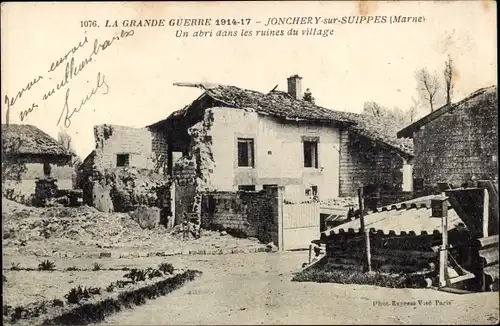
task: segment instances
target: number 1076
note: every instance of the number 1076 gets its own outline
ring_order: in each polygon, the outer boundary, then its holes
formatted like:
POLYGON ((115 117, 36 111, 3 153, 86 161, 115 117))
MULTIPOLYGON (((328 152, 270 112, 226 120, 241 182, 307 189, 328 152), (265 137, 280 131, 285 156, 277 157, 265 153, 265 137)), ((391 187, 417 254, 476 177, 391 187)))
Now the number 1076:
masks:
POLYGON ((97 27, 97 21, 93 20, 83 20, 85 21, 81 21, 81 27, 97 27))

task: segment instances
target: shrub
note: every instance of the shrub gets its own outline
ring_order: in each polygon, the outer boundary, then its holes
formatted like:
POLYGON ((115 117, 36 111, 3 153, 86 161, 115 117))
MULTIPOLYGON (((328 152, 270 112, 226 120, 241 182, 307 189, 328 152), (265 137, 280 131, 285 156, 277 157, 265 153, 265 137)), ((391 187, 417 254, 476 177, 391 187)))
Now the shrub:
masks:
POLYGON ((71 266, 67 268, 66 271, 77 271, 80 269, 75 266, 71 266))
POLYGON ((122 277, 130 279, 133 283, 135 283, 141 281, 145 281, 146 279, 146 272, 143 270, 135 269, 133 269, 122 277))
POLYGON ((102 265, 98 263, 94 263, 93 265, 93 269, 91 270, 96 271, 97 271, 101 270, 102 266, 102 265))
POLYGON ((152 279, 156 277, 162 277, 163 275, 161 271, 157 269, 148 268, 146 271, 146 276, 147 274, 148 279, 152 279))
POLYGON ((122 281, 120 280, 116 282, 116 286, 120 288, 122 288, 126 286, 126 285, 134 282, 130 281, 122 281))
POLYGON ((7 279, 5 275, 3 275, 3 281, 4 283, 7 282, 7 279))
POLYGON ((100 288, 87 287, 81 288, 83 287, 79 286, 76 288, 72 288, 65 296, 66 300, 67 298, 68 303, 74 304, 79 302, 84 299, 89 299, 94 295, 98 295, 102 292, 100 288))
POLYGON ((16 306, 11 316, 11 320, 12 322, 16 322, 17 321, 23 317, 24 308, 21 306, 16 306))
POLYGON ((62 307, 64 306, 64 302, 62 300, 58 299, 53 299, 52 304, 52 306, 57 306, 62 307))
POLYGON ((8 316, 12 308, 12 306, 5 304, 3 306, 3 316, 8 316))
POLYGON ((14 271, 16 271, 21 270, 20 263, 11 263, 11 267, 10 269, 14 271))
POLYGON ((113 292, 115 288, 116 284, 112 282, 113 283, 111 283, 106 287, 106 291, 109 292, 113 292))
POLYGON ((38 265, 38 270, 41 271, 51 271, 55 270, 55 263, 51 261, 47 260, 43 261, 38 265))
POLYGON ((168 263, 163 263, 159 265, 159 270, 165 274, 172 274, 174 272, 174 268, 172 264, 168 263))

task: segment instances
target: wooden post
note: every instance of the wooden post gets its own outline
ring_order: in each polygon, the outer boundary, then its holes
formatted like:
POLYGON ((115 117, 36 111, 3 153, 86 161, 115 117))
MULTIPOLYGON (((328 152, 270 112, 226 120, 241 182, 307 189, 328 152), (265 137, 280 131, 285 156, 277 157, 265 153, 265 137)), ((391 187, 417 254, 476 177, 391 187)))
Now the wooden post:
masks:
POLYGON ((365 230, 365 234, 366 252, 366 264, 367 264, 366 268, 368 272, 370 272, 372 271, 371 264, 371 259, 370 240, 370 234, 369 230, 365 230))
POLYGON ((443 196, 443 197, 434 199, 431 201, 432 211, 432 217, 441 217, 442 244, 439 249, 439 286, 442 287, 449 285, 448 262, 448 227, 447 198, 443 196))
POLYGON ((365 269, 367 272, 371 272, 371 258, 370 245, 369 230, 365 230, 364 211, 363 189, 363 187, 360 187, 358 191, 359 202, 360 220, 360 228, 361 232, 364 236, 365 250, 365 255, 364 255, 366 259, 365 265, 365 269))
POLYGON ((308 264, 310 265, 312 261, 312 254, 313 246, 312 242, 309 246, 309 255, 308 264))
POLYGON ((363 232, 364 232, 365 228, 364 219, 364 215, 363 211, 364 207, 363 199, 363 187, 360 187, 358 190, 358 199, 360 215, 360 231, 363 232))
POLYGON ((489 235, 488 231, 489 215, 489 194, 487 189, 484 189, 483 208, 483 237, 488 237, 489 235))

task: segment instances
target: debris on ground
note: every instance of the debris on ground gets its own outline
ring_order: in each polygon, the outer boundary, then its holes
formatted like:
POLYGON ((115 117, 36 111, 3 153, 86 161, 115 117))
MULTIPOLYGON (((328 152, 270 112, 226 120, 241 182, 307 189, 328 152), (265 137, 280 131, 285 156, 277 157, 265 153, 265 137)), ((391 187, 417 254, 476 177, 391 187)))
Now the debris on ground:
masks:
POLYGON ((133 220, 137 222, 141 228, 146 229, 153 229, 158 226, 159 226, 160 222, 160 210, 155 207, 149 207, 144 205, 140 205, 135 211, 129 213, 133 220))
POLYGON ((278 250, 277 246, 272 242, 271 242, 266 245, 266 252, 277 252, 278 250))
MULTIPOLYGON (((100 248, 131 250, 154 249, 160 251, 174 250, 188 246, 199 249, 212 249, 217 246, 224 248, 264 247, 259 242, 246 239, 240 239, 230 236, 221 237, 220 232, 203 230, 199 238, 191 237, 188 242, 183 239, 182 224, 170 231, 162 225, 157 223, 158 214, 142 215, 143 222, 137 222, 127 213, 103 213, 90 206, 70 207, 57 206, 49 207, 30 207, 2 198, 3 247, 26 251, 46 251, 50 252, 64 250, 77 252, 98 250, 100 248)), ((148 211, 153 208, 146 207, 148 211)))

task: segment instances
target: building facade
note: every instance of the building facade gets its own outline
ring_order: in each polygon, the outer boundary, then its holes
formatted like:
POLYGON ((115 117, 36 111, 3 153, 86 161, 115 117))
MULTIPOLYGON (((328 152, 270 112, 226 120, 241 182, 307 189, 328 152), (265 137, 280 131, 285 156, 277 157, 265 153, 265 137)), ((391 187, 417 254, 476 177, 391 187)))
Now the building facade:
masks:
POLYGON ((440 182, 446 182, 458 187, 463 183, 472 179, 498 179, 498 108, 497 87, 494 86, 478 90, 459 102, 442 107, 398 132, 398 137, 407 137, 413 139, 415 156, 414 169, 415 178, 427 186, 433 186, 440 182))

